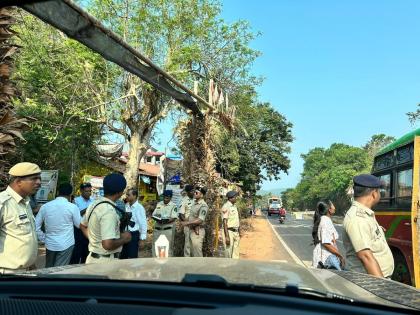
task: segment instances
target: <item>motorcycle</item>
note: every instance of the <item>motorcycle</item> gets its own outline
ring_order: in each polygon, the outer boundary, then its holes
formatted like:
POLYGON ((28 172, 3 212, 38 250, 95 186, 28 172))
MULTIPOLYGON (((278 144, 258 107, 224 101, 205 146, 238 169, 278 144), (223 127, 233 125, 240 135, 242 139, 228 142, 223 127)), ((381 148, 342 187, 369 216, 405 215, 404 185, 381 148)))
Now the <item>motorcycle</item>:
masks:
POLYGON ((286 221, 286 216, 285 215, 281 215, 279 219, 280 224, 284 224, 285 219, 286 221))

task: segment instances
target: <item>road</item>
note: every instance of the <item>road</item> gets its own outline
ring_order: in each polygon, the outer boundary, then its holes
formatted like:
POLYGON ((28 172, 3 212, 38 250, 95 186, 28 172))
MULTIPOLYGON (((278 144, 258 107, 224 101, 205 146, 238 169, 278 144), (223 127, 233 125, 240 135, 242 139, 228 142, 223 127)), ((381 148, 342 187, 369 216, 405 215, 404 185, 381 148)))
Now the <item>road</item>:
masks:
MULTIPOLYGON (((307 266, 311 266, 312 262, 312 256, 313 246, 311 245, 312 241, 312 220, 300 220, 294 218, 288 214, 284 224, 280 224, 277 216, 273 215, 267 218, 281 238, 295 255, 307 266)), ((341 224, 334 224, 340 236, 340 240, 337 240, 339 249, 342 254, 344 251, 342 240, 342 234, 343 228, 341 224)))

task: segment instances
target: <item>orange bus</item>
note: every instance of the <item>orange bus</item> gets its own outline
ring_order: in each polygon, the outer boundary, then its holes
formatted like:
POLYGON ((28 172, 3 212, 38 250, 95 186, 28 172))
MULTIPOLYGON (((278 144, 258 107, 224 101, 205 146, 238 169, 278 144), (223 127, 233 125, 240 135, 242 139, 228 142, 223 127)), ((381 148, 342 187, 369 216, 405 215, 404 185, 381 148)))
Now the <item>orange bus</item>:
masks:
POLYGON ((383 187, 381 193, 381 201, 375 208, 375 215, 379 224, 386 229, 385 235, 394 257, 395 265, 395 269, 392 278, 397 281, 420 287, 419 260, 419 221, 418 223, 420 200, 419 201, 420 147, 420 128, 403 136, 380 151, 375 157, 372 170, 372 174, 380 178, 383 183, 383 187))

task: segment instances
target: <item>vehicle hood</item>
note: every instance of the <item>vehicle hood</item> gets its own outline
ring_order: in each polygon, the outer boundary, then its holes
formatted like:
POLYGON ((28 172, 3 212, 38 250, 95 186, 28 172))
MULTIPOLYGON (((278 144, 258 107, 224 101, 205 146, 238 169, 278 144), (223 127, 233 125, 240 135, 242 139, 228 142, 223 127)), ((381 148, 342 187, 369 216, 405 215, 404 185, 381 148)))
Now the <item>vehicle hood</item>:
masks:
POLYGON ((66 266, 43 269, 30 273, 36 275, 55 275, 67 278, 89 276, 101 276, 116 280, 181 282, 186 274, 217 275, 224 278, 227 282, 234 284, 252 284, 258 286, 284 287, 288 285, 296 285, 302 289, 310 289, 323 292, 329 292, 366 302, 398 307, 402 307, 399 302, 388 298, 390 293, 384 298, 379 296, 375 281, 379 281, 377 285, 382 285, 382 291, 386 290, 383 282, 391 286, 389 290, 401 292, 403 288, 420 302, 420 292, 408 286, 400 284, 390 280, 380 279, 361 274, 333 272, 326 270, 307 268, 296 264, 274 261, 264 261, 240 260, 220 258, 170 258, 166 259, 144 258, 119 260, 104 263, 66 266), (355 275, 358 280, 361 276, 362 281, 352 281, 351 276, 355 275), (367 290, 361 283, 369 283, 367 290))

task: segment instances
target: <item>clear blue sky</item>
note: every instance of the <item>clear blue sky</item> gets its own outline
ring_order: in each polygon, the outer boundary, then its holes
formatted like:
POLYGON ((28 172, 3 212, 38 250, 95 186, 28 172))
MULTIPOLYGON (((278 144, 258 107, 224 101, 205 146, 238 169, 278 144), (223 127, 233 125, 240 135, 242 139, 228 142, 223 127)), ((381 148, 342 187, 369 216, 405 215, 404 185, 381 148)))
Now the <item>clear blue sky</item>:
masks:
POLYGON ((281 181, 263 182, 263 189, 270 189, 292 187, 298 183, 303 163, 300 155, 317 146, 326 147, 336 142, 359 146, 365 144, 373 134, 383 133, 398 137, 415 128, 408 121, 406 113, 415 110, 420 98, 420 1, 372 0, 368 1, 306 0, 250 1, 224 0, 222 17, 229 21, 241 19, 250 21, 253 30, 262 32, 261 36, 253 42, 253 46, 264 54, 254 63, 253 72, 266 78, 259 91, 261 101, 268 101, 294 124, 293 133, 295 139, 290 157, 293 163, 288 176, 282 175, 281 181))

